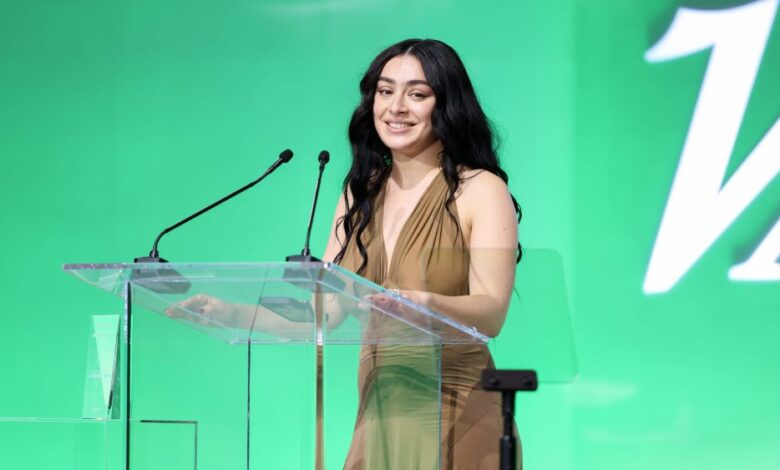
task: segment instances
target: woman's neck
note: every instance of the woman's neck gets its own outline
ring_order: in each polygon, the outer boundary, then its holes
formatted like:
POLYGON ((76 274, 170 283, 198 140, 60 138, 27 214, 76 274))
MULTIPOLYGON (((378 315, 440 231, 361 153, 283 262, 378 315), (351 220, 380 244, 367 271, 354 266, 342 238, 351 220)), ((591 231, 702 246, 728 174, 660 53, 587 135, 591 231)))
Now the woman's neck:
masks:
POLYGON ((397 152, 392 152, 392 170, 390 176, 396 185, 401 189, 407 189, 415 187, 421 180, 433 170, 440 168, 440 155, 443 149, 443 146, 440 141, 436 141, 417 155, 411 156, 404 155, 397 152))

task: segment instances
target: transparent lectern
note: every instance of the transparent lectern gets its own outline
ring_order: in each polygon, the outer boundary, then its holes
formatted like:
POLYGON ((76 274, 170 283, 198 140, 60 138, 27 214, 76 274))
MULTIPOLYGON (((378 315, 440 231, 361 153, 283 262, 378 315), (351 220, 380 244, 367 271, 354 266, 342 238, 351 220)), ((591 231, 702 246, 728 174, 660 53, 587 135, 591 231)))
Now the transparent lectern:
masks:
POLYGON ((66 264, 64 270, 93 285, 125 299, 122 320, 95 319, 95 368, 93 394, 85 395, 85 413, 116 424, 106 468, 145 469, 279 469, 342 468, 351 445, 358 445, 365 468, 400 468, 395 453, 403 449, 425 454, 425 468, 439 468, 440 419, 440 351, 444 344, 487 343, 487 336, 416 304, 332 263, 151 264, 66 264), (365 398, 359 402, 359 389, 365 398))

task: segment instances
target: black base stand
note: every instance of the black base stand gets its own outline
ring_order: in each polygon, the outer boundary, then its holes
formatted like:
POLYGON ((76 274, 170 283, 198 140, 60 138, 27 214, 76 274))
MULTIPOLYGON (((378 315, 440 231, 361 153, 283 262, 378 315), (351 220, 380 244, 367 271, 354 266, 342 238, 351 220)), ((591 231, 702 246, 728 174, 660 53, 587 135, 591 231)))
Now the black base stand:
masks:
MULTIPOLYGON (((286 268, 283 276, 289 282, 303 289, 309 290, 313 293, 326 293, 339 292, 343 289, 345 284, 343 280, 333 273, 325 269, 321 270, 317 279, 310 278, 310 274, 304 271, 293 268, 286 268)), ((299 255, 291 255, 286 257, 286 262, 309 263, 321 263, 321 260, 307 253, 303 253, 299 255)))
POLYGON ((313 256, 304 254, 298 255, 291 255, 286 257, 286 262, 321 262, 321 260, 313 256))
POLYGON ((168 261, 167 260, 157 256, 148 256, 144 257, 140 257, 134 258, 134 263, 168 263, 168 261))
MULTIPOLYGON (((171 268, 165 268, 161 269, 135 269, 133 272, 132 280, 140 283, 145 287, 155 292, 166 294, 183 294, 189 291, 191 287, 191 282, 177 271, 171 268)), ((160 263, 167 264, 168 260, 156 256, 134 258, 134 263, 160 263)))
POLYGON ((538 380, 535 370, 508 370, 486 369, 482 373, 482 388, 491 391, 500 391, 502 396, 503 433, 500 442, 500 470, 516 470, 517 446, 514 431, 515 393, 519 391, 535 391, 538 387, 538 380))

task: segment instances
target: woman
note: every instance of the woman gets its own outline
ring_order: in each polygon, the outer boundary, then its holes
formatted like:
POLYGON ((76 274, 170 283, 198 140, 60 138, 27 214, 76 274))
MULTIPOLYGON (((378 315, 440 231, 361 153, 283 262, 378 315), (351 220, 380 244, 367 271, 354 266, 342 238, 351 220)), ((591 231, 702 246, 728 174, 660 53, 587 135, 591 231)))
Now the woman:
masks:
MULTIPOLYGON (((507 175, 499 166, 488 121, 481 108, 465 69, 455 50, 440 41, 409 39, 388 47, 374 59, 360 83, 361 99, 348 128, 354 158, 335 215, 333 227, 324 258, 335 262, 416 302, 494 338, 504 323, 514 282, 515 264, 519 257, 517 231, 520 210, 506 187, 507 175)), ((448 345, 441 348, 441 396, 436 381, 420 367, 429 353, 408 347, 365 346, 360 354, 360 408, 346 469, 409 468, 497 469, 501 419, 499 397, 479 389, 480 370, 494 365, 486 346, 448 345), (435 423, 441 417, 441 429, 431 433, 418 411, 433 408, 435 423), (430 397, 441 401, 431 406, 430 397)))

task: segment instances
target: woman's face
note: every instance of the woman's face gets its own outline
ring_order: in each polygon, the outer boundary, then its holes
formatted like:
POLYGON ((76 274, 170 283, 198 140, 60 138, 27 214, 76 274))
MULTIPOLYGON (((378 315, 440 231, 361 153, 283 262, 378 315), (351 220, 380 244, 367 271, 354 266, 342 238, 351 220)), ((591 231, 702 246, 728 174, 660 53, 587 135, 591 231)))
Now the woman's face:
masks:
POLYGON ((374 124, 380 138, 393 154, 414 157, 437 141, 432 126, 431 119, 435 104, 435 97, 432 90, 428 84, 419 61, 410 54, 395 57, 386 63, 378 80, 373 109, 374 124))

